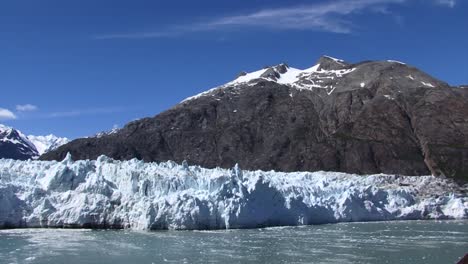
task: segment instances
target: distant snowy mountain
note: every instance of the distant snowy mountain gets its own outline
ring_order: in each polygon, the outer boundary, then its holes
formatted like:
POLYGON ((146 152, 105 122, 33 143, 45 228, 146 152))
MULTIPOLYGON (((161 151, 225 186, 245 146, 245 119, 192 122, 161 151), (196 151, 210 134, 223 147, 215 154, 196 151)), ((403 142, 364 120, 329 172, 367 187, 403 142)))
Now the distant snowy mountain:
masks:
POLYGON ((34 135, 27 136, 17 129, 0 124, 0 158, 6 158, 23 160, 30 159, 36 159, 41 155, 58 147, 69 142, 68 138, 61 138, 53 135, 43 136, 32 136, 34 135))
POLYGON ((24 134, 17 130, 13 128, 0 124, 0 158, 7 158, 24 160, 40 156, 34 144, 24 134))
POLYGON ((41 155, 45 153, 55 149, 69 142, 69 138, 60 137, 50 134, 51 135, 43 136, 39 136, 29 135, 28 138, 35 146, 39 155, 41 155))

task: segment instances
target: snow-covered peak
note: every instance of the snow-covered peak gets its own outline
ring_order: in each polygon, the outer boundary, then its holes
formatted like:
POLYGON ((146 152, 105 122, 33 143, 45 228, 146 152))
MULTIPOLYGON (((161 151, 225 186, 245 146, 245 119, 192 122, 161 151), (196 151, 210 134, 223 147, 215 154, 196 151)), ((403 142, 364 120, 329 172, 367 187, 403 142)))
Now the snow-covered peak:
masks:
POLYGON ((8 157, 21 158, 21 159, 34 158, 38 156, 37 150, 35 146, 22 132, 11 127, 6 126, 0 124, 0 158, 8 157))
POLYGON ((35 146, 40 156, 41 155, 55 149, 69 142, 69 139, 64 137, 58 137, 54 135, 50 134, 50 135, 43 136, 39 136, 29 135, 28 138, 35 146))
POLYGON ((35 149, 34 144, 29 140, 27 136, 22 133, 22 132, 11 127, 0 124, 0 141, 6 142, 10 142, 14 144, 19 144, 17 143, 25 144, 35 149))
POLYGON ((11 131, 13 128, 7 126, 2 124, 0 124, 0 132, 2 132, 11 131))
POLYGON ((278 65, 264 68, 263 69, 251 72, 243 72, 235 79, 225 84, 211 89, 191 97, 185 99, 183 102, 195 99, 210 94, 216 90, 239 85, 247 85, 252 86, 262 81, 270 81, 300 89, 311 89, 322 88, 327 90, 327 93, 331 93, 334 88, 331 84, 327 84, 327 80, 334 80, 335 78, 339 78, 355 70, 348 64, 341 60, 331 57, 325 56, 320 59, 318 63, 311 67, 306 69, 299 69, 291 67, 283 63, 278 65))

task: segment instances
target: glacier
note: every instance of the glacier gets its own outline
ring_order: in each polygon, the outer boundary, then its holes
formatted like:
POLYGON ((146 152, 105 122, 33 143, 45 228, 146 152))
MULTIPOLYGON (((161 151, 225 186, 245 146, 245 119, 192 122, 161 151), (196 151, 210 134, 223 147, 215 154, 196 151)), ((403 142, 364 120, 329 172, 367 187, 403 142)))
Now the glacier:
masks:
POLYGON ((361 175, 332 172, 301 172, 249 171, 241 170, 237 165, 231 169, 209 169, 172 162, 148 163, 139 160, 119 161, 102 156, 95 160, 73 161, 69 154, 63 161, 23 161, 4 159, 0 160, 0 228, 62 227, 77 228, 125 228, 139 230, 178 229, 215 229, 252 228, 272 226, 323 224, 340 222, 427 219, 464 219, 468 217, 467 185, 462 186, 449 179, 431 176, 361 175))

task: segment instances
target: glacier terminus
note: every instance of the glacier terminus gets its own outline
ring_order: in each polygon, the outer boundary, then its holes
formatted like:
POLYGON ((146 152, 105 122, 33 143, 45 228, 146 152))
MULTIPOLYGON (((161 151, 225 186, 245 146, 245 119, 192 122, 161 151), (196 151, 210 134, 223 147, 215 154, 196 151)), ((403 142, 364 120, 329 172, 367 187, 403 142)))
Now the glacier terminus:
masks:
POLYGON ((461 186, 444 177, 422 176, 417 177, 379 174, 375 175, 360 175, 332 172, 294 172, 286 173, 271 171, 245 171, 236 166, 231 169, 207 169, 197 166, 190 166, 185 162, 180 165, 171 161, 159 163, 146 163, 138 160, 118 161, 101 155, 97 160, 86 160, 74 161, 69 154, 63 161, 22 161, 6 159, 0 160, 0 228, 50 227, 121 228, 140 230, 183 229, 192 230, 209 229, 253 228, 273 226, 322 224, 339 222, 432 219, 466 219, 468 215, 467 185, 461 186))

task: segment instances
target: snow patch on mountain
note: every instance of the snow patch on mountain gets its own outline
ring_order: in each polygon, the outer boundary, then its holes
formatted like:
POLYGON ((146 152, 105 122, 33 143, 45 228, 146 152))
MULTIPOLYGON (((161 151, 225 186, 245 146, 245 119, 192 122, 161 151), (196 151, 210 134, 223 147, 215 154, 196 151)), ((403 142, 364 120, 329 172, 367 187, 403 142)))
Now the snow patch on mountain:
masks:
POLYGON ((421 81, 421 85, 422 84, 425 86, 433 88, 435 87, 433 84, 421 81))
POLYGON ((100 138, 104 136, 111 135, 116 133, 121 129, 117 127, 113 127, 112 129, 107 131, 103 131, 98 133, 91 137, 93 137, 100 138))
POLYGON ((0 227, 82 227, 148 229, 213 229, 246 228, 287 225, 303 225, 355 221, 370 221, 416 219, 460 219, 468 217, 468 199, 466 195, 467 187, 461 187, 451 180, 432 176, 410 177, 394 175, 359 175, 331 172, 297 172, 291 173, 255 171, 242 171, 237 165, 232 169, 205 169, 197 166, 179 165, 173 162, 155 163, 146 163, 136 160, 118 161, 102 156, 96 160, 73 161, 69 155, 62 162, 52 161, 30 161, 0 160, 0 227))

